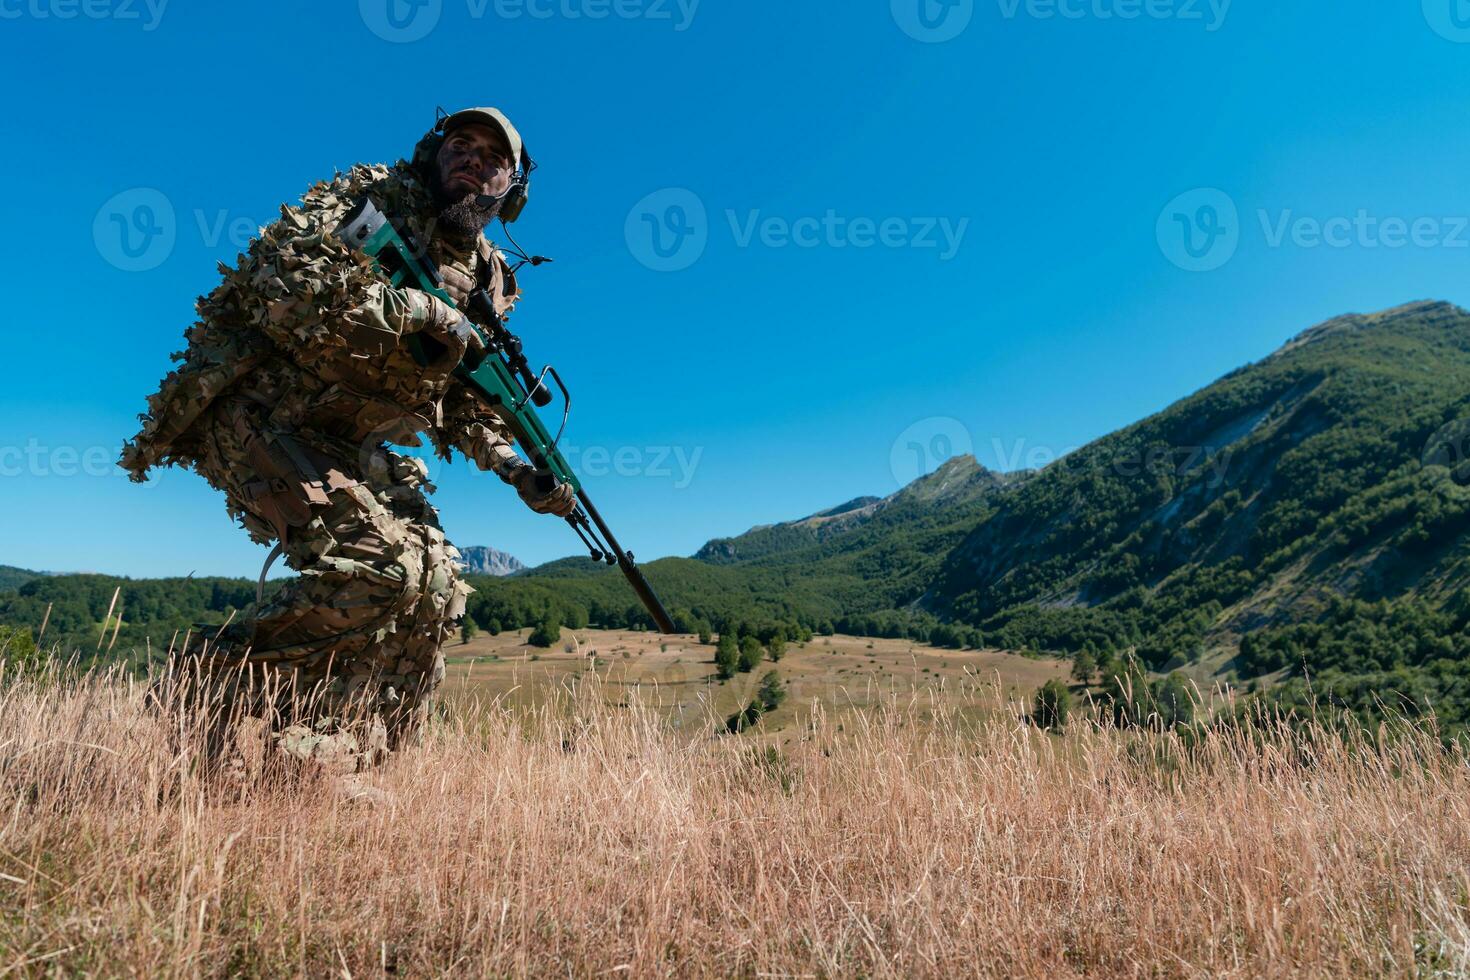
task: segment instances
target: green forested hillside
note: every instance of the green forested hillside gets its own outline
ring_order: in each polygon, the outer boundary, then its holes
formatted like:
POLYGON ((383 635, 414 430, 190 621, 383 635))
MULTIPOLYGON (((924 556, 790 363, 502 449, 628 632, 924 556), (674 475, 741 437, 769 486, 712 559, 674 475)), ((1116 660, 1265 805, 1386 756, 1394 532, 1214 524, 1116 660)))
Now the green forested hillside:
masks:
MULTIPOLYGON (((698 559, 666 559, 648 564, 644 571, 678 621, 688 624, 709 623, 717 629, 744 620, 798 624, 810 630, 833 629, 855 632, 901 631, 916 625, 931 631, 938 621, 906 609, 925 593, 942 559, 990 509, 989 499, 1010 481, 964 457, 953 460, 888 499, 869 498, 796 522, 756 530, 736 538, 716 540, 705 546, 698 559)), ((651 625, 617 569, 602 568, 582 559, 569 559, 496 582, 476 583, 481 590, 471 603, 471 612, 485 625, 524 626, 548 606, 562 609, 566 621, 618 625, 651 625)))
MULTIPOLYGON (((1111 434, 1036 473, 1000 476, 962 457, 887 499, 863 498, 808 518, 711 541, 695 558, 653 561, 645 571, 685 629, 750 624, 914 636, 940 643, 1111 655, 1133 649, 1149 668, 1268 679, 1284 699, 1302 697, 1307 687, 1369 713, 1378 703, 1434 704, 1450 726, 1470 723, 1470 534, 1470 314, 1446 303, 1418 303, 1377 314, 1344 316, 1303 333, 1272 355, 1124 430, 1111 434)), ((21 579, 11 595, 0 594, 0 622, 34 627, 53 602, 52 637, 95 647, 112 589, 123 584, 122 646, 160 640, 196 621, 219 621, 253 597, 253 584, 221 580, 134 582, 91 576, 21 579)), ((504 579, 478 579, 469 614, 483 627, 517 628, 554 617, 569 625, 640 625, 649 622, 617 571, 572 558, 504 579)))
POLYGON ((18 568, 0 565, 0 593, 12 591, 32 580, 39 577, 39 573, 33 572, 18 568))
POLYGON ((80 652, 84 658, 95 654, 105 630, 104 650, 112 645, 112 632, 118 630, 115 652, 126 653, 166 650, 175 631, 185 631, 197 623, 223 623, 232 612, 243 608, 256 597, 256 584, 244 580, 209 578, 138 580, 91 574, 34 577, 9 594, 0 594, 0 624, 28 628, 34 634, 46 622, 45 646, 57 646, 68 654, 80 652), (111 619, 106 618, 115 593, 119 596, 111 619))
POLYGON ((1023 627, 1039 646, 1070 646, 1084 632, 1100 645, 1136 645, 1152 667, 1162 668, 1235 651, 1243 634, 1322 618, 1338 596, 1371 601, 1416 599, 1433 609, 1446 608, 1470 582, 1470 493, 1457 478, 1459 422, 1470 417, 1470 315, 1448 304, 1418 304, 1373 316, 1349 316, 1316 328, 1260 363, 1245 368, 1151 418, 1097 442, 1043 471, 1000 502, 996 513, 948 557, 927 604, 936 611, 992 630, 1023 627))
POLYGON ((801 520, 755 528, 738 537, 710 540, 694 557, 699 560, 719 564, 733 564, 751 561, 812 546, 844 533, 865 520, 883 499, 875 497, 864 497, 801 520))

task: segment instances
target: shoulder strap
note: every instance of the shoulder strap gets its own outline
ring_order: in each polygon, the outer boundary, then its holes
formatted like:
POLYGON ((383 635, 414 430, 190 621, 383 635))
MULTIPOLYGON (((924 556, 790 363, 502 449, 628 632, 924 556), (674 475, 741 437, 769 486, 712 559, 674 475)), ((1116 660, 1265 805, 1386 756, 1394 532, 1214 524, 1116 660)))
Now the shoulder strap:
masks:
POLYGON ((488 292, 494 300, 497 312, 505 315, 513 308, 519 296, 519 289, 515 274, 501 253, 486 239, 482 237, 479 243, 479 260, 476 271, 477 284, 488 292))

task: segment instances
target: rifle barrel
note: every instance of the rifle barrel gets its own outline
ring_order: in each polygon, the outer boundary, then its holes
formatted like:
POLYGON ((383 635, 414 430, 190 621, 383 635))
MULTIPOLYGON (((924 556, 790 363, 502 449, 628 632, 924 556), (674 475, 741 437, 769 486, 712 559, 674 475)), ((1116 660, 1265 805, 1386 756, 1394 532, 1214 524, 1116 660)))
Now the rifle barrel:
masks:
POLYGON ((632 555, 622 548, 586 493, 578 492, 578 499, 590 520, 594 523, 606 544, 611 548, 619 566, 631 586, 653 618, 659 630, 666 635, 676 634, 677 630, 671 617, 633 559, 632 555))

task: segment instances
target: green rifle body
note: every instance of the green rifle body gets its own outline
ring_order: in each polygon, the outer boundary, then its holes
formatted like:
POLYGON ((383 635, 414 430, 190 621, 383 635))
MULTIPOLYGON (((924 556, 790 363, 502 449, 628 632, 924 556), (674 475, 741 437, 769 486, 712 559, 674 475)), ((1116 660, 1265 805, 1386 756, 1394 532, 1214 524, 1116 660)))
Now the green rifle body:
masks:
MULTIPOLYGON (((465 303, 485 324, 472 322, 485 344, 485 352, 469 352, 454 370, 455 376, 505 423, 537 472, 538 486, 547 492, 560 483, 573 487, 580 505, 567 519, 595 559, 618 565, 662 633, 676 633, 673 621, 633 560, 632 554, 622 549, 588 497, 582 483, 558 448, 559 434, 554 438, 534 408, 552 401, 545 381, 549 375, 561 391, 564 405, 563 427, 569 402, 567 392, 553 369, 547 368, 538 376, 531 373, 521 352, 520 341, 505 328, 487 293, 478 289, 465 303)), ((382 276, 394 287, 409 287, 429 293, 456 307, 434 268, 417 244, 402 233, 366 198, 342 221, 338 236, 374 259, 382 276)), ((416 334, 408 339, 411 350, 422 365, 434 362, 433 341, 416 334)))

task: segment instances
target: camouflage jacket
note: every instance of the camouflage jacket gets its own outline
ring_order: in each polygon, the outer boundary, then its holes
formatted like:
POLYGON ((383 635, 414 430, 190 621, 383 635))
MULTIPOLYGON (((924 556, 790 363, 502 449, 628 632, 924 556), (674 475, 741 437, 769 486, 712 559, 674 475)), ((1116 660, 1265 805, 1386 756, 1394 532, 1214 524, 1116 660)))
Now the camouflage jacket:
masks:
POLYGON ((337 443, 392 442, 418 446, 417 433, 427 433, 446 460, 455 447, 487 468, 491 446, 510 439, 502 424, 449 374, 421 367, 399 340, 414 328, 407 290, 393 288, 378 276, 370 260, 335 237, 340 220, 365 195, 427 247, 457 305, 476 284, 489 290, 499 313, 509 313, 520 294, 514 276, 502 256, 482 236, 460 248, 434 233, 434 208, 428 191, 410 165, 402 161, 393 167, 361 166, 310 188, 300 206, 283 206, 280 219, 264 229, 233 268, 221 264, 222 284, 196 304, 199 320, 186 333, 187 349, 172 356, 180 364, 149 399, 141 431, 124 448, 120 464, 140 483, 154 466, 189 465, 199 460, 199 440, 208 436, 210 406, 227 394, 243 395, 262 408, 274 429, 307 437, 318 433, 337 443))

